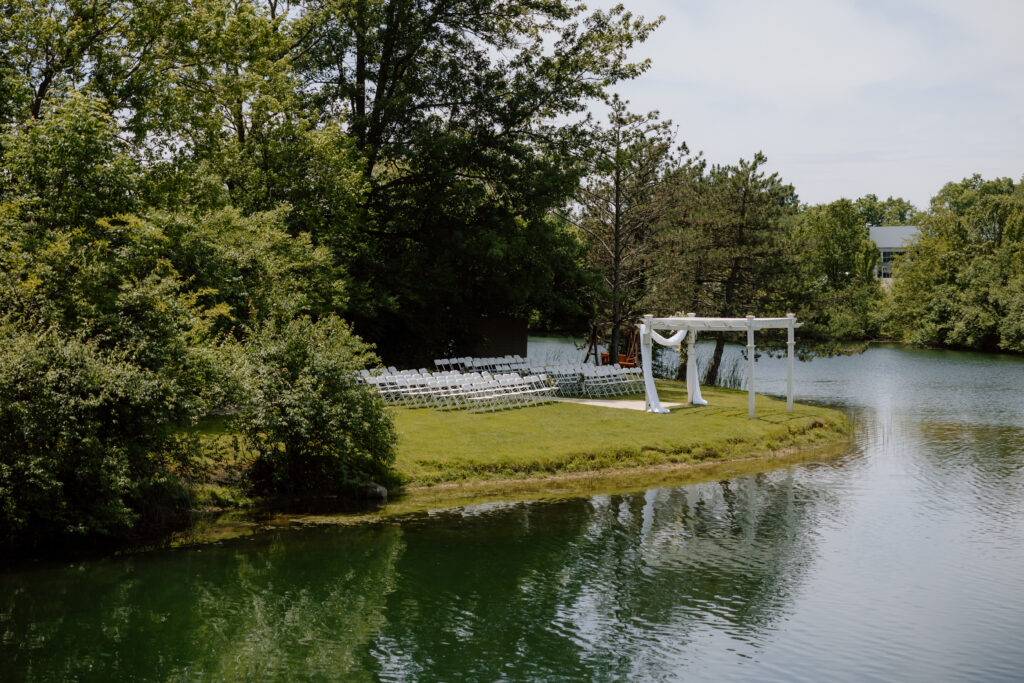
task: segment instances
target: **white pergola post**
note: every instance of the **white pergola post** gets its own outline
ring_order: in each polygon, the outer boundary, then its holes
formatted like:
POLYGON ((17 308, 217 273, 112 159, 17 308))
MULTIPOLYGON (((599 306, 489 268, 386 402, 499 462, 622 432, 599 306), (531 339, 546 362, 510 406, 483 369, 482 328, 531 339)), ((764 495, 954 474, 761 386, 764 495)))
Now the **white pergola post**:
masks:
MULTIPOLYGON (((645 315, 640 326, 641 365, 646 385, 648 375, 651 369, 649 360, 652 351, 650 334, 652 315, 645 315)), ((645 411, 651 412, 652 403, 650 393, 645 385, 645 411)))
POLYGON ((645 408, 648 413, 668 413, 669 411, 661 406, 656 387, 654 383, 652 363, 653 351, 653 327, 651 315, 646 315, 640 325, 641 357, 643 375, 645 387, 645 408))
MULTIPOLYGON (((686 376, 687 390, 687 400, 690 405, 694 403, 695 390, 698 380, 695 349, 696 330, 690 330, 687 339, 687 372, 686 376)), ((693 318, 696 314, 692 312, 687 314, 688 318, 693 318)))
POLYGON ((748 360, 748 370, 747 374, 748 388, 748 411, 750 419, 755 417, 755 394, 754 390, 755 368, 754 322, 754 315, 747 315, 747 343, 746 347, 748 360))
POLYGON ((788 322, 787 331, 787 412, 793 412, 793 404, 794 362, 795 336, 795 315, 789 312, 786 317, 788 322))

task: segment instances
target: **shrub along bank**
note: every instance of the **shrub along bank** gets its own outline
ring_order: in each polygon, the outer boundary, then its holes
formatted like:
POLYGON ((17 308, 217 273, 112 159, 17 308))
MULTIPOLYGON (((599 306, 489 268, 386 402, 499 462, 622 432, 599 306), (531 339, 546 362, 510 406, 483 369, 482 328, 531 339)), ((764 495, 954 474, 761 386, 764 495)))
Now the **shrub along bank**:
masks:
POLYGON ((0 554, 43 553, 149 539, 190 521, 194 488, 207 477, 208 461, 197 432, 198 421, 209 414, 230 414, 242 448, 254 456, 247 488, 256 495, 316 495, 358 485, 384 471, 394 456, 391 419, 372 390, 358 385, 353 373, 378 361, 335 313, 344 296, 330 254, 303 235, 290 235, 284 227, 284 211, 242 214, 234 209, 158 211, 139 204, 142 168, 128 155, 114 120, 97 101, 74 96, 40 120, 0 134, 0 212, 0 554))

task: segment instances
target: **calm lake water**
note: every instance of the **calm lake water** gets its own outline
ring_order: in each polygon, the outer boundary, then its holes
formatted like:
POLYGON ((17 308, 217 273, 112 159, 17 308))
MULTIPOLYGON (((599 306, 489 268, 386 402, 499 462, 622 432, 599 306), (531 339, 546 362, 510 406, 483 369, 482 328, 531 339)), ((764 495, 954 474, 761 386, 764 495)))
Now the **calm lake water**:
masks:
MULTIPOLYGON (((797 397, 843 406, 855 421, 855 438, 842 457, 724 481, 548 502, 484 505, 353 527, 330 527, 266 533, 222 544, 0 573, 0 681, 19 680, 699 680, 984 681, 1024 679, 1024 358, 874 346, 862 355, 797 363, 797 397)), ((784 361, 762 357, 757 389, 778 394, 784 392, 784 361)))

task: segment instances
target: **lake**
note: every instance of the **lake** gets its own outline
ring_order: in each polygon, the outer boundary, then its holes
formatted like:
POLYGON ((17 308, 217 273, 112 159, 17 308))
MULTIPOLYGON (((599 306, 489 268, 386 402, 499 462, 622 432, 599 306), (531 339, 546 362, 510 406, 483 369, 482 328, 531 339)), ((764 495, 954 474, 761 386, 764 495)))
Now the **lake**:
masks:
MULTIPOLYGON (((992 681, 1024 679, 1024 358, 874 345, 864 354, 796 363, 796 398, 841 406, 854 422, 854 438, 841 456, 734 479, 632 493, 530 503, 492 503, 365 524, 267 532, 213 545, 10 570, 0 575, 0 680, 621 680, 992 681)), ((785 360, 762 357, 757 364, 759 392, 784 394, 785 360)))

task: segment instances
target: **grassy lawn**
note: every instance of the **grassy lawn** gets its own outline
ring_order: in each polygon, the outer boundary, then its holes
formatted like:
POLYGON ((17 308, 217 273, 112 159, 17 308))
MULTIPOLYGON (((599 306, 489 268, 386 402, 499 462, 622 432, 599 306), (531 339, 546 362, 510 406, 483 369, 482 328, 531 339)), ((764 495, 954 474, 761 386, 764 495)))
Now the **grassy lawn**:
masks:
MULTIPOLYGON (((785 412, 785 402, 761 396, 756 397, 757 419, 748 419, 746 392, 701 387, 709 407, 686 406, 685 384, 659 380, 659 395, 662 401, 684 403, 666 415, 558 402, 546 405, 493 413, 441 412, 425 409, 395 409, 395 420, 399 438, 396 468, 409 487, 471 480, 547 476, 552 474, 681 463, 695 463, 763 455, 840 441, 849 434, 846 416, 832 409, 796 404, 794 413, 785 412)), ((642 394, 624 398, 643 399, 642 394)))
MULTIPOLYGON (((849 436, 849 423, 842 412, 825 408, 796 404, 794 413, 786 413, 784 401, 757 396, 757 419, 748 419, 746 392, 701 387, 708 407, 687 406, 684 383, 658 381, 661 401, 684 404, 664 415, 567 403, 558 403, 493 413, 442 412, 426 409, 393 409, 399 440, 396 468, 407 490, 383 508, 362 514, 301 516, 301 523, 354 523, 426 510, 499 501, 531 500, 641 490, 751 474, 836 451, 849 436)), ((201 438, 213 476, 198 490, 197 507, 244 508, 254 504, 237 485, 239 455, 221 417, 204 423, 201 438)), ((252 521, 238 520, 226 524, 222 520, 200 534, 211 538, 251 532, 252 521)), ((296 515, 283 515, 276 523, 293 523, 296 515)), ((643 400, 642 394, 624 398, 643 400)))

